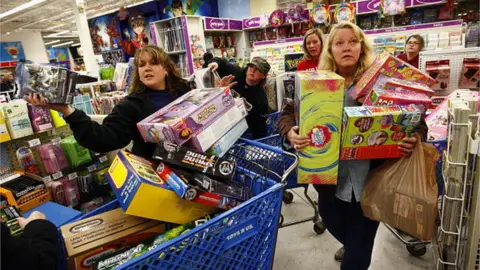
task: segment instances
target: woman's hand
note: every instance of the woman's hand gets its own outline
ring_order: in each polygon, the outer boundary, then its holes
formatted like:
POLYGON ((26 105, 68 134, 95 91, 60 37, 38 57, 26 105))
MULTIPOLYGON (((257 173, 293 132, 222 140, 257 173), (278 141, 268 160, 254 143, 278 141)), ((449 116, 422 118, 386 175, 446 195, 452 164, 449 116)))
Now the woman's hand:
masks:
POLYGON ((212 72, 216 71, 218 68, 218 63, 214 62, 213 62, 209 64, 208 63, 208 68, 210 68, 212 72))
POLYGON ((34 220, 45 220, 46 218, 46 217, 43 213, 36 211, 35 211, 31 213, 31 215, 27 218, 22 218, 24 217, 17 218, 17 221, 19 225, 23 230, 27 224, 34 220))
POLYGON ((73 113, 73 109, 68 105, 56 104, 48 104, 45 98, 36 93, 30 93, 25 99, 27 102, 34 106, 41 107, 43 107, 57 111, 61 113, 65 116, 67 116, 73 113))
POLYGON ((398 148, 401 150, 403 158, 411 155, 417 144, 417 138, 415 137, 407 137, 405 138, 404 138, 402 143, 399 143, 398 148))
POLYGON ((298 135, 299 126, 293 126, 289 132, 288 131, 287 137, 289 141, 293 146, 296 151, 302 151, 305 147, 309 145, 310 142, 309 137, 305 136, 302 136, 298 135))
POLYGON ((218 87, 227 87, 231 89, 233 86, 237 84, 237 82, 233 82, 233 81, 235 78, 235 76, 231 75, 227 75, 229 76, 226 76, 221 79, 216 79, 215 82, 215 86, 218 87))

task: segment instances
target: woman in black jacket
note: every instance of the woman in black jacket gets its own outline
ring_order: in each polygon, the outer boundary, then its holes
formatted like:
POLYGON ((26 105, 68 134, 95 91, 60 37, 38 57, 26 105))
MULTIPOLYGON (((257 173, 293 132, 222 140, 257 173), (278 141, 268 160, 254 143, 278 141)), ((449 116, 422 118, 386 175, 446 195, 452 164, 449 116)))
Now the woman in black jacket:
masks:
POLYGON ((63 114, 65 119, 79 144, 96 152, 103 153, 123 148, 133 141, 132 153, 147 158, 151 158, 155 148, 154 144, 144 142, 137 128, 136 124, 182 95, 189 91, 186 81, 182 79, 174 64, 163 50, 155 46, 149 45, 137 51, 135 57, 135 65, 133 73, 133 82, 130 94, 122 100, 104 120, 102 125, 92 121, 82 110, 76 110, 68 105, 59 105, 47 104, 45 99, 37 94, 32 94, 25 99, 34 106, 43 106, 58 111, 63 114))

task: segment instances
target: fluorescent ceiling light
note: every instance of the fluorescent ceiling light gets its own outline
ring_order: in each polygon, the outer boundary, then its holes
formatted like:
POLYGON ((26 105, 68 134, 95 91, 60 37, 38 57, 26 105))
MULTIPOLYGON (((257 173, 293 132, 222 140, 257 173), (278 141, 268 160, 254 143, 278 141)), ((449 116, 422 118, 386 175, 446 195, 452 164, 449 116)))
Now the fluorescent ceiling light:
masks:
POLYGON ((23 4, 5 12, 0 14, 0 19, 2 19, 8 16, 15 14, 19 12, 30 8, 42 3, 46 1, 47 0, 33 0, 33 1, 23 4))
POLYGON ((68 42, 62 43, 51 46, 52 47, 58 47, 68 45, 74 43, 74 41, 70 41, 68 42))
POLYGON ((81 46, 81 43, 76 43, 71 45, 69 45, 73 47, 74 46, 81 46))
POLYGON ((63 26, 66 24, 59 24, 45 29, 46 30, 52 30, 63 26))
POLYGON ((47 45, 54 44, 60 42, 59 38, 58 40, 51 41, 44 44, 47 45))
POLYGON ((69 33, 70 31, 71 30, 66 30, 64 31, 63 31, 56 33, 45 36, 44 37, 44 38, 55 37, 60 37, 58 36, 66 33, 69 33))

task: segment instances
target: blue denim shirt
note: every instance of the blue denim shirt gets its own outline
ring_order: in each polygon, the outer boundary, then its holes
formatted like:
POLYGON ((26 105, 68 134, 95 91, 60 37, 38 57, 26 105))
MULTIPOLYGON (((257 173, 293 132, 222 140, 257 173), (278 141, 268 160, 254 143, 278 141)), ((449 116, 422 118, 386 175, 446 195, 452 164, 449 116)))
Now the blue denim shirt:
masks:
MULTIPOLYGON (((358 203, 361 200, 363 192, 367 177, 370 167, 370 160, 340 160, 338 168, 338 176, 336 192, 336 197, 342 201, 351 202, 355 199, 358 203)), ((344 107, 362 106, 350 96, 349 92, 352 91, 354 84, 351 84, 346 90, 344 96, 344 107)))

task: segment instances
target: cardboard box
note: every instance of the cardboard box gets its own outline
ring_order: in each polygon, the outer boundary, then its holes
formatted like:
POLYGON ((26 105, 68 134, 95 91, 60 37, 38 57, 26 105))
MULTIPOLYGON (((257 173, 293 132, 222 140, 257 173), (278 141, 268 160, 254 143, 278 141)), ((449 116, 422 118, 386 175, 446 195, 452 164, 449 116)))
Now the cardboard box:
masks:
POLYGON ((231 180, 235 173, 236 165, 236 161, 229 160, 212 155, 208 155, 203 153, 200 153, 188 148, 167 142, 163 142, 158 144, 153 157, 154 158, 187 170, 193 170, 224 180, 231 180))
POLYGON ((390 90, 375 88, 373 88, 365 100, 363 104, 365 106, 381 106, 402 105, 406 106, 412 104, 419 106, 424 113, 427 109, 430 108, 432 101, 427 95, 420 93, 402 89, 400 90, 390 90))
POLYGON ((378 77, 382 74, 386 76, 425 84, 431 87, 435 84, 435 80, 426 74, 405 62, 385 52, 379 54, 374 62, 370 67, 356 84, 351 92, 353 98, 357 99, 366 96, 375 83, 378 77))
POLYGON ((125 214, 121 208, 113 210, 82 220, 62 226, 61 231, 65 245, 69 262, 69 268, 78 270, 91 269, 94 259, 111 252, 136 245, 145 240, 153 237, 165 232, 165 224, 161 222, 128 215, 125 214))
POLYGON ((191 144, 194 149, 200 152, 204 152, 208 150, 212 145, 220 139, 232 128, 244 118, 247 116, 247 112, 244 103, 243 99, 239 98, 241 99, 236 99, 236 106, 229 109, 226 113, 221 116, 216 120, 209 126, 205 128, 197 135, 192 137, 190 141, 191 144))
POLYGON ((214 212, 215 208, 192 202, 183 200, 177 196, 155 171, 156 164, 152 162, 124 151, 120 151, 114 160, 106 176, 121 206, 127 214, 179 224, 184 224, 205 216, 214 212))
POLYGON ((48 130, 53 128, 53 121, 50 113, 48 109, 44 107, 37 107, 29 105, 28 104, 29 114, 34 131, 37 132, 48 130))
POLYGON ((11 140, 11 138, 8 132, 8 131, 2 107, 0 107, 0 143, 6 142, 10 140, 11 140))
POLYGON ((379 76, 372 89, 377 88, 389 90, 407 90, 424 94, 430 97, 434 95, 435 91, 425 84, 411 81, 408 81, 396 78, 383 75, 379 75, 379 76))
POLYGON ((234 143, 238 141, 243 134, 247 131, 248 125, 245 119, 243 119, 229 131, 219 140, 208 149, 206 153, 210 155, 217 155, 215 156, 223 157, 234 144, 234 143))
POLYGON ((18 171, 15 171, 13 174, 0 180, 0 194, 3 200, 8 202, 8 205, 16 206, 22 213, 36 207, 46 202, 51 200, 51 196, 41 178, 35 175, 18 171))
POLYGON ((312 142, 303 151, 298 153, 299 157, 298 174, 298 183, 305 184, 337 184, 338 162, 338 155, 340 148, 340 137, 344 97, 344 79, 340 76, 332 72, 320 71, 314 72, 297 72, 295 81, 296 83, 296 102, 298 111, 299 132, 301 136, 308 136, 312 142))
POLYGON ((203 128, 207 127, 236 104, 229 88, 209 88, 207 89, 197 89, 190 91, 173 102, 138 123, 137 126, 144 140, 147 142, 157 143, 161 141, 173 142, 181 145, 191 138, 199 133, 203 128))
POLYGON ((27 105, 23 100, 17 100, 4 105, 3 106, 3 111, 5 119, 9 134, 12 139, 16 139, 31 135, 33 134, 33 130, 31 124, 28 114, 28 110, 27 105))
POLYGON ((401 152, 398 148, 398 143, 406 137, 409 137, 421 120, 423 113, 420 108, 414 105, 404 106, 393 105, 395 106, 375 107, 345 107, 344 111, 342 143, 342 147, 340 159, 345 160, 392 158, 397 158, 401 157, 401 152))

